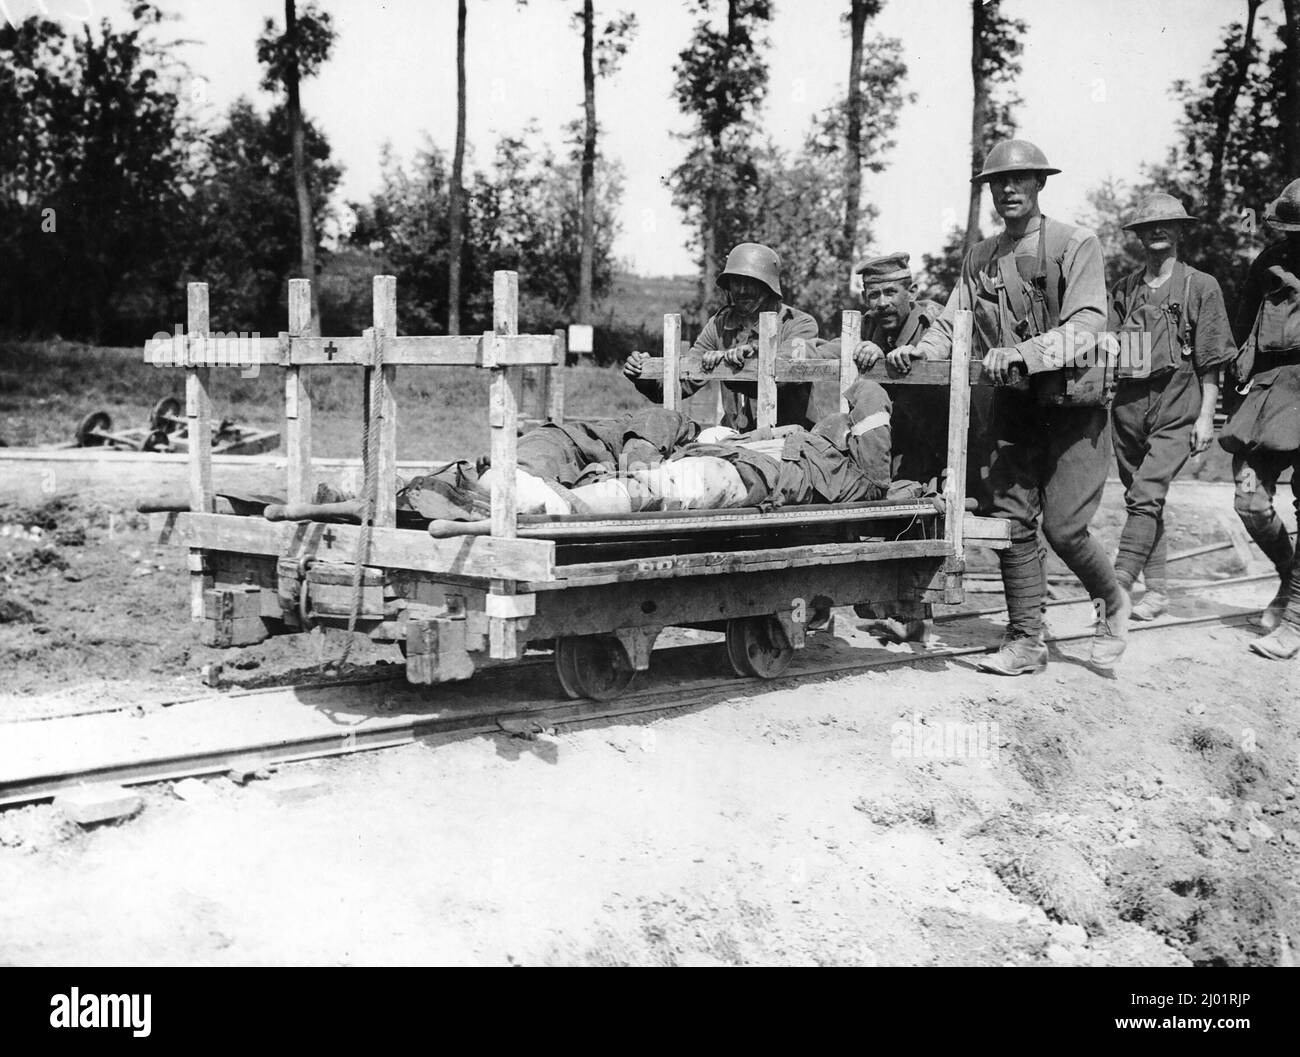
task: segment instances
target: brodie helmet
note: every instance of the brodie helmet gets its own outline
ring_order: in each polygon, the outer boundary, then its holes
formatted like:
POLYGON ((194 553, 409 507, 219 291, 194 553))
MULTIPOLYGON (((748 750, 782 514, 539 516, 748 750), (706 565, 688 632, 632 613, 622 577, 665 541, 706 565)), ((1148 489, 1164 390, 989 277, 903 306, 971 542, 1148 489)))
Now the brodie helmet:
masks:
POLYGON ((1180 200, 1172 195, 1164 193, 1154 193, 1145 198, 1132 218, 1122 226, 1124 230, 1132 230, 1141 225, 1163 222, 1193 222, 1199 219, 1188 214, 1180 200))
POLYGON ((981 172, 972 178, 972 183, 981 183, 1000 173, 1032 171, 1047 175, 1060 173, 1060 169, 1050 166, 1043 152, 1033 144, 1027 141, 1015 139, 1000 141, 988 152, 981 172))
POLYGON ((1270 202, 1265 211, 1265 221, 1277 231, 1300 231, 1300 178, 1288 184, 1274 201, 1270 202))

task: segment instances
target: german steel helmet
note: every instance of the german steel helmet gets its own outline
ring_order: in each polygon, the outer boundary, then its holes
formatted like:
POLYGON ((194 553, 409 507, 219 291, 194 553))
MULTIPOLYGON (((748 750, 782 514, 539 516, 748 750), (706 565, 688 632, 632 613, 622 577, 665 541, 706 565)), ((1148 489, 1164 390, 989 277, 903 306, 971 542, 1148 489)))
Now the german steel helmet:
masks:
POLYGON ((1280 231, 1300 231, 1300 178, 1288 184, 1274 201, 1270 202, 1265 211, 1265 221, 1273 228, 1280 231))
POLYGON ((730 251, 723 270, 717 280, 717 286, 726 289, 726 281, 729 277, 742 276, 751 277, 763 283, 777 296, 782 296, 779 279, 780 259, 776 251, 765 245, 753 243, 743 243, 736 246, 730 251))
POLYGON ((1192 222, 1199 219, 1188 214, 1180 200, 1172 195, 1164 193, 1154 193, 1145 198, 1131 219, 1123 225, 1123 230, 1132 230, 1141 225, 1159 222, 1192 222))
POLYGON ((1043 152, 1033 144, 1023 140, 1009 139, 998 143, 990 150, 985 159, 983 169, 970 182, 977 183, 984 182, 994 175, 1007 172, 1035 171, 1047 175, 1059 173, 1060 169, 1050 166, 1043 152))

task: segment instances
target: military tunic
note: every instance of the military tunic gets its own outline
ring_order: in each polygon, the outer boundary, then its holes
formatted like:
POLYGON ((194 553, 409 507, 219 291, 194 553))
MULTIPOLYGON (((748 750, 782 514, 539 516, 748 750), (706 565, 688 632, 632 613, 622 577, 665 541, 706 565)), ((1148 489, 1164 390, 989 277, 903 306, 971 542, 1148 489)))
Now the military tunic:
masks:
POLYGON ((1202 379, 1214 377, 1234 356, 1236 351, 1219 283, 1213 277, 1178 261, 1167 278, 1155 289, 1143 280, 1145 268, 1132 272, 1113 287, 1109 309, 1109 326, 1117 341, 1119 377, 1112 409, 1112 432, 1119 475, 1124 485, 1127 517, 1121 536, 1116 568, 1128 586, 1147 565, 1147 588, 1165 591, 1163 513, 1169 485, 1191 455, 1191 433, 1202 406, 1202 379))
POLYGON ((989 472, 993 515, 1010 521, 1012 547, 1000 552, 1012 636, 1037 638, 1041 633, 1042 569, 1037 538, 1039 521, 1048 542, 1092 596, 1115 608, 1122 602, 1114 571, 1088 526, 1100 503, 1109 459, 1107 417, 1095 380, 1095 339, 1106 321, 1106 292, 1100 243, 1092 232, 1042 218, 1039 226, 1016 239, 1003 232, 976 245, 964 258, 961 276, 943 312, 917 348, 924 358, 949 359, 957 310, 971 310, 974 318, 974 356, 982 358, 991 348, 1014 348, 1026 361, 1031 393, 999 388, 994 397, 994 449, 989 472))
POLYGON ((1275 565, 1282 582, 1281 596, 1289 598, 1284 619, 1300 628, 1300 569, 1290 537, 1273 504, 1278 480, 1288 467, 1292 470, 1292 489, 1296 510, 1300 515, 1300 241, 1290 238, 1266 247, 1251 265, 1234 320, 1233 333, 1242 351, 1236 365, 1236 377, 1248 387, 1242 402, 1227 422, 1219 441, 1234 456, 1235 508, 1252 538, 1275 565))

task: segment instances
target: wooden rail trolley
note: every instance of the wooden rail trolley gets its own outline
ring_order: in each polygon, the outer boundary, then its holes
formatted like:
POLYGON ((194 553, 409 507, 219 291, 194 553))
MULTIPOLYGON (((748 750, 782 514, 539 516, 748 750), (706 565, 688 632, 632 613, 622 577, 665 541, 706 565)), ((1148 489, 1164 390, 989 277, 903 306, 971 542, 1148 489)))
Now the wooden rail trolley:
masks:
MULTIPOLYGON (((967 541, 994 548, 1007 545, 1006 523, 967 512, 964 491, 970 388, 980 370, 970 359, 970 313, 960 313, 951 362, 918 362, 909 375, 896 376, 881 364, 871 372, 882 382, 948 386, 949 417, 946 491, 938 498, 754 510, 672 511, 614 516, 520 516, 515 499, 517 415, 523 371, 564 363, 560 336, 518 334, 516 273, 495 274, 493 331, 473 336, 405 336, 397 334, 395 278, 375 277, 373 327, 356 337, 312 337, 308 281, 289 281, 289 331, 258 342, 259 363, 283 369, 285 398, 286 498, 291 520, 268 521, 269 506, 215 493, 209 448, 191 447, 188 501, 164 508, 163 537, 188 544, 192 615, 208 645, 237 646, 319 626, 353 629, 403 648, 409 682, 427 684, 467 678, 480 669, 519 660, 527 649, 552 649, 559 681, 569 697, 613 698, 649 663, 653 645, 665 626, 702 627, 725 631, 730 666, 739 675, 778 677, 804 642, 808 615, 829 605, 881 602, 902 613, 927 602, 960 603, 967 541), (491 459, 497 473, 488 518, 478 523, 422 523, 397 510, 395 376, 403 365, 474 365, 490 372, 491 459), (361 365, 365 375, 363 472, 373 497, 372 515, 361 524, 325 521, 313 512, 309 371, 361 365)), ((776 314, 762 315, 758 356, 739 369, 720 364, 714 377, 757 381, 758 429, 773 434, 777 381, 837 379, 842 394, 859 375, 851 358, 862 316, 844 312, 839 361, 778 354, 776 314)), ((186 371, 185 413, 192 436, 210 430, 207 286, 189 284, 188 339, 161 363, 186 371)), ((681 373, 702 368, 682 344, 680 315, 665 316, 663 357, 650 359, 645 376, 664 379, 665 405, 677 406, 681 373)))

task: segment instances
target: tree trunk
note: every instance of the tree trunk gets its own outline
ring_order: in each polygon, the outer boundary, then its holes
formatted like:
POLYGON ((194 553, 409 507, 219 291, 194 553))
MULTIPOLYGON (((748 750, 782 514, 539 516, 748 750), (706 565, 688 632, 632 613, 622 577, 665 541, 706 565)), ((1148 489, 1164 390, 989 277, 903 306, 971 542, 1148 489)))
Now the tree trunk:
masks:
POLYGON ((1282 139, 1284 170, 1290 176, 1296 176, 1300 171, 1300 0, 1283 0, 1285 22, 1282 32, 1285 47, 1283 64, 1282 109, 1282 139))
POLYGON ((1253 37, 1256 12, 1262 0, 1247 0, 1248 13, 1240 47, 1237 53, 1234 72, 1223 96, 1217 101, 1215 134, 1211 144, 1211 163, 1206 186, 1206 219, 1212 223, 1219 219, 1223 206, 1224 192, 1222 184, 1222 172, 1232 118, 1240 92, 1245 83, 1252 57, 1253 37))
POLYGON ((727 73, 735 46, 738 23, 737 0, 728 0, 726 45, 715 95, 714 115, 709 130, 711 150, 708 185, 705 196, 703 246, 703 281, 702 300, 706 305, 715 290, 718 272, 719 236, 722 190, 719 186, 719 175, 726 162, 722 139, 724 129, 722 124, 723 116, 729 111, 728 98, 730 87, 727 73))
POLYGON ((582 215, 581 238, 581 252, 577 317, 579 323, 588 324, 592 322, 595 219, 595 197, 594 178, 597 133, 595 95, 593 0, 583 0, 583 63, 585 126, 581 172, 582 215))
POLYGON ((463 173, 466 131, 466 83, 465 58, 466 0, 458 0, 457 43, 457 123, 450 192, 449 228, 448 297, 448 334, 460 334, 461 270, 463 242, 463 173))
POLYGON ((864 31, 868 15, 868 0, 851 0, 850 16, 851 54, 847 99, 845 215, 842 236, 844 258, 851 268, 855 254, 860 210, 861 186, 861 137, 862 125, 861 102, 861 73, 864 31))
MULTIPOLYGON (((973 100, 971 134, 971 177, 975 176, 981 169, 986 148, 984 137, 989 118, 989 88, 984 76, 984 53, 985 13, 983 0, 972 0, 972 31, 971 70, 973 89, 973 100)), ((971 183, 963 249, 967 253, 981 239, 980 218, 983 184, 971 183)))
POLYGON ((300 241, 300 254, 299 269, 302 277, 310 280, 312 315, 311 332, 320 335, 319 283, 316 271, 316 243, 306 171, 304 134, 299 89, 298 36, 295 5, 295 0, 285 0, 286 40, 290 56, 285 71, 288 117, 291 136, 292 162, 300 241))

